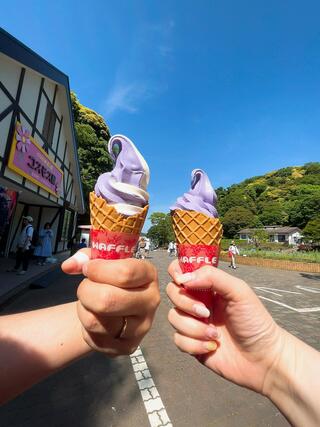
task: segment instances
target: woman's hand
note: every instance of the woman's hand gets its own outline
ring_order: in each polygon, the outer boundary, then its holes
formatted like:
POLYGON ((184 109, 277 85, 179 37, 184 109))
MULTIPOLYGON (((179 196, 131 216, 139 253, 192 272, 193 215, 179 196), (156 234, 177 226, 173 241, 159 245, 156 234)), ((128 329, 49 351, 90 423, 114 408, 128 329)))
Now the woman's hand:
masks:
POLYGON ((80 283, 77 293, 78 298, 77 311, 82 327, 82 332, 84 340, 92 349, 106 353, 110 357, 121 355, 130 354, 135 351, 141 340, 151 327, 156 310, 160 302, 160 297, 156 269, 148 262, 133 259, 115 260, 89 260, 91 249, 82 249, 62 264, 63 271, 69 274, 78 274, 82 273, 87 277, 80 283))
POLYGON ((168 317, 170 322, 175 329, 174 340, 180 350, 196 356, 206 366, 225 378, 241 385, 262 393, 270 372, 276 364, 282 349, 284 337, 284 332, 276 323, 255 294, 245 282, 213 267, 204 267, 194 272, 183 275, 177 261, 173 261, 169 268, 169 273, 174 281, 167 285, 167 293, 175 307, 170 310, 168 317), (186 293, 187 288, 206 288, 211 289, 216 293, 213 297, 213 324, 207 324, 202 320, 211 315, 204 305, 186 293))

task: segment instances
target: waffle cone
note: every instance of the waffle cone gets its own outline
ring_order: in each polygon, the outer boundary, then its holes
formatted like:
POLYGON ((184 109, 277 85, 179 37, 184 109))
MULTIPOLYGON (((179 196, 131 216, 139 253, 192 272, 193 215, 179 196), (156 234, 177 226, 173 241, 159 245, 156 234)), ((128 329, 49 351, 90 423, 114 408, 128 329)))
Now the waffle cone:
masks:
POLYGON ((201 245, 205 245, 210 246, 215 245, 219 246, 221 241, 223 231, 221 221, 217 218, 213 218, 199 212, 175 209, 172 213, 172 222, 175 235, 178 244, 201 245))
POLYGON ((127 216, 117 212, 114 206, 107 203, 104 198, 97 196, 94 192, 90 192, 90 217, 92 228, 96 230, 100 230, 139 235, 143 226, 148 210, 148 205, 144 207, 140 214, 127 216))

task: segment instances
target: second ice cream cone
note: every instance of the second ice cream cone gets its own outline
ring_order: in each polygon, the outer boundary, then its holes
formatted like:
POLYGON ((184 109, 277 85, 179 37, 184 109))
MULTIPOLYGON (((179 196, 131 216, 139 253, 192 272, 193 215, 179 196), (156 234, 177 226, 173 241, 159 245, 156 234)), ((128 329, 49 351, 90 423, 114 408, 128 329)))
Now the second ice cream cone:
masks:
POLYGON ((204 265, 210 265, 217 266, 219 258, 220 246, 222 235, 222 225, 219 219, 211 217, 199 212, 176 209, 172 211, 172 222, 175 235, 178 246, 178 256, 180 266, 183 272, 191 272, 199 268, 204 265))
MULTIPOLYGON (((217 266, 219 261, 220 245, 222 234, 222 225, 218 217, 218 213, 216 207, 217 197, 207 175, 201 169, 192 170, 191 181, 191 189, 181 197, 178 198, 175 204, 171 209, 172 223, 177 243, 177 248, 179 264, 183 273, 192 272, 204 266, 217 266)), ((214 295, 212 289, 192 289, 188 288, 187 292, 199 301, 205 304, 210 311, 212 317, 213 299, 214 295)), ((204 320, 208 323, 212 318, 204 320)))

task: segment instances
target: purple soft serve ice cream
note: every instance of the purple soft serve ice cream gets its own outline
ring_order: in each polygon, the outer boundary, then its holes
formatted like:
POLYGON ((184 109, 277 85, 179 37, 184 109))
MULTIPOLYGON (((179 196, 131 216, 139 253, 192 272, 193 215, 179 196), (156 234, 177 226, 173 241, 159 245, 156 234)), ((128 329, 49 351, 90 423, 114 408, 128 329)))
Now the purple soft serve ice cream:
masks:
POLYGON ((214 190, 208 177, 204 171, 200 169, 194 169, 191 174, 191 189, 182 196, 178 198, 175 204, 170 208, 172 211, 177 209, 193 211, 200 212, 206 215, 211 217, 218 218, 218 214, 216 206, 217 204, 217 196, 214 190))
POLYGON ((115 135, 110 140, 108 144, 108 150, 115 163, 114 169, 110 172, 105 173, 99 176, 94 189, 96 195, 105 199, 108 204, 112 204, 118 212, 128 216, 140 213, 148 203, 149 195, 146 190, 149 180, 149 168, 146 162, 131 140, 125 136, 121 135, 115 135))

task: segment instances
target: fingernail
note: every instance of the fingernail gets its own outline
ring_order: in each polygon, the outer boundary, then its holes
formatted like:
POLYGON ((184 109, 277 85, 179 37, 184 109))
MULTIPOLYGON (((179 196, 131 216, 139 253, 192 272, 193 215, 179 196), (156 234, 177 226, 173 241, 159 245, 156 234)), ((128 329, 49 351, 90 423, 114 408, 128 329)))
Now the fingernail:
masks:
POLYGON ((186 273, 184 274, 180 274, 176 276, 177 281, 182 284, 193 280, 195 279, 195 274, 193 273, 186 273))
POLYGON ((209 351, 213 351, 217 349, 217 345, 218 346, 216 342, 212 341, 210 342, 206 342, 204 343, 205 349, 209 351))
POLYGON ((210 327, 206 329, 206 336, 210 339, 215 339, 219 337, 219 332, 215 327, 211 326, 210 327))
POLYGON ((206 318, 210 317, 210 312, 205 306, 198 304, 194 304, 193 306, 193 310, 194 312, 197 316, 206 318))
POLYGON ((70 258, 75 259, 79 266, 81 266, 89 261, 90 259, 88 255, 82 252, 77 252, 70 258))

